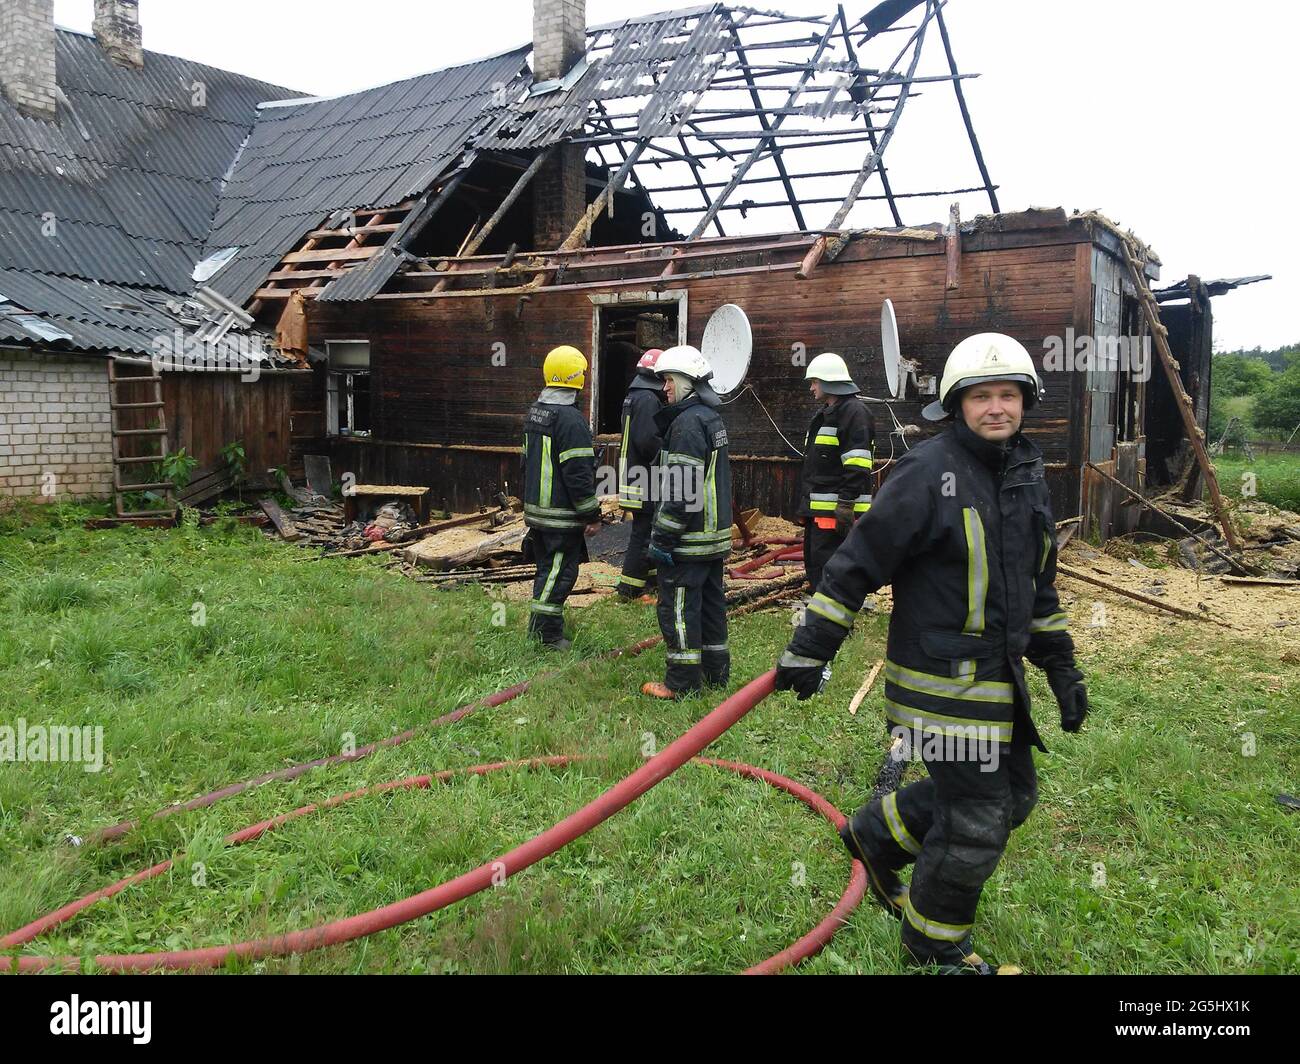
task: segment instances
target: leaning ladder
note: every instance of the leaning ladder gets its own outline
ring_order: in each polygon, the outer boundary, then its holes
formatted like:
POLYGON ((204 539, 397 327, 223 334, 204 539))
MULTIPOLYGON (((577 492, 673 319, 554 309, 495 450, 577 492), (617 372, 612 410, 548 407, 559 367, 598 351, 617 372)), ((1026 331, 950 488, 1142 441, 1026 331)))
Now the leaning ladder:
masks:
POLYGON ((119 376, 116 371, 116 359, 108 362, 115 512, 119 518, 132 518, 165 516, 176 509, 175 488, 171 481, 131 482, 127 476, 135 467, 159 465, 168 453, 161 375, 156 371, 150 376, 119 376), (126 496, 137 492, 162 490, 169 505, 166 509, 130 511, 125 506, 126 496), (157 411, 157 428, 125 428, 121 427, 122 411, 157 411), (152 399, 148 401, 126 401, 122 391, 131 396, 130 389, 152 383, 152 399), (158 452, 153 454, 123 453, 124 445, 128 451, 132 442, 147 443, 154 439, 158 440, 158 452))

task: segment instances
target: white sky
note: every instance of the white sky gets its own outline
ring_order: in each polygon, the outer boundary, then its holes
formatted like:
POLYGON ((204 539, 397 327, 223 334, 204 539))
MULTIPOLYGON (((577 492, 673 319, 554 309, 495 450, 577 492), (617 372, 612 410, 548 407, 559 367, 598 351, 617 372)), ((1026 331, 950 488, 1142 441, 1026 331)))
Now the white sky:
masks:
MULTIPOLYGON (((959 67, 982 77, 964 83, 973 118, 1004 211, 1033 206, 1098 209, 1151 244, 1163 259, 1162 284, 1196 273, 1205 279, 1271 273, 1275 279, 1215 299, 1216 348, 1273 347, 1300 340, 1295 301, 1300 277, 1300 240, 1295 233, 1296 143, 1296 68, 1297 5, 1266 0, 1238 0, 1230 6, 1205 0, 951 0, 945 11, 959 67)), ((141 0, 145 48, 212 64, 315 95, 337 95, 499 52, 531 40, 531 0, 141 0)), ((949 87, 938 83, 909 105, 885 159, 896 190, 971 187, 978 179, 949 87)), ((588 0, 589 25, 691 4, 698 0, 588 0)), ((89 31, 94 0, 54 0, 57 23, 89 31)), ((905 223, 946 220, 948 200, 916 200, 902 208, 905 223)), ((752 6, 798 13, 834 11, 833 0, 751 0, 752 6)), ((751 220, 763 231, 793 227, 787 210, 751 220)), ((937 72, 942 51, 936 34, 928 41, 921 71, 937 72)), ((963 218, 988 210, 986 197, 963 197, 963 218)), ((862 57, 886 62, 904 42, 886 34, 884 52, 862 57)), ((844 5, 852 22, 876 0, 850 0, 844 5)), ((858 166, 857 148, 831 166, 858 166)), ((888 217, 855 213, 851 220, 885 222, 888 217)), ((743 230, 733 213, 728 232, 743 230)))

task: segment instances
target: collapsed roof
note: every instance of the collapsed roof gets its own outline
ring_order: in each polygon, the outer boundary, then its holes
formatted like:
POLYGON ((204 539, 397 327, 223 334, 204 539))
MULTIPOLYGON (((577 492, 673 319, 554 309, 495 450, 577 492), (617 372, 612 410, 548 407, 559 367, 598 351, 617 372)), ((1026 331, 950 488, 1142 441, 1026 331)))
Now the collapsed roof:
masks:
MULTIPOLYGON (((663 233, 676 218, 692 240, 740 224, 799 231, 840 230, 859 202, 878 199, 901 227, 901 200, 983 190, 997 211, 996 195, 970 124, 937 0, 887 0, 853 23, 840 7, 828 15, 785 15, 716 3, 588 28, 586 55, 560 80, 534 84, 526 45, 495 56, 333 99, 287 99, 290 90, 149 51, 142 70, 122 69, 82 33, 57 31, 58 73, 63 100, 56 123, 26 117, 0 95, 0 340, 84 350, 149 353, 157 336, 177 325, 176 298, 193 294, 197 276, 220 299, 257 310, 266 296, 285 298, 296 289, 326 300, 367 300, 412 262, 414 241, 474 165, 491 158, 524 172, 509 195, 517 196, 542 157, 562 144, 583 145, 601 186, 593 216, 628 187, 652 204, 663 233), (895 190, 881 160, 909 100, 921 94, 927 82, 949 82, 961 107, 979 175, 969 188, 895 190), (943 42, 944 72, 917 74, 926 39, 943 42)), ((443 256, 480 247, 492 220, 458 247, 423 249, 443 256)), ((565 246, 586 244, 593 224, 590 215, 565 246)))

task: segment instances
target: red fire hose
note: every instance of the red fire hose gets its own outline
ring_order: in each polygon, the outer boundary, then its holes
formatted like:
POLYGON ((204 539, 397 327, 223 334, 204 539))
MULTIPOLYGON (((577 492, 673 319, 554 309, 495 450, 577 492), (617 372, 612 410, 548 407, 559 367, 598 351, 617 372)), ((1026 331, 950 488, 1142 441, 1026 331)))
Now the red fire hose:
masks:
MULTIPOLYGON (((387 906, 311 928, 261 940, 172 952, 97 956, 94 964, 104 971, 197 970, 221 967, 229 957, 255 958, 302 953, 360 938, 435 912, 498 883, 550 855, 614 815, 680 768, 747 714, 774 689, 775 672, 768 672, 728 698, 669 746, 583 808, 514 849, 457 878, 387 906)), ((777 971, 819 951, 862 899, 866 874, 855 861, 848 887, 832 913, 807 935, 781 953, 750 970, 757 974, 777 971)), ((164 862, 83 898, 1 939, 0 948, 14 948, 63 922, 95 902, 166 871, 171 862, 164 862)), ((321 808, 331 808, 357 796, 400 788, 426 787, 453 774, 441 773, 389 783, 336 797, 251 826, 226 838, 232 844, 248 841, 288 821, 321 808)), ((797 783, 755 767, 726 762, 707 762, 787 790, 839 827, 844 817, 825 799, 797 783)), ((0 957, 0 971, 79 970, 80 957, 0 957)), ((578 758, 544 758, 523 764, 566 764, 578 758)), ((519 762, 471 768, 468 772, 483 773, 519 762)))

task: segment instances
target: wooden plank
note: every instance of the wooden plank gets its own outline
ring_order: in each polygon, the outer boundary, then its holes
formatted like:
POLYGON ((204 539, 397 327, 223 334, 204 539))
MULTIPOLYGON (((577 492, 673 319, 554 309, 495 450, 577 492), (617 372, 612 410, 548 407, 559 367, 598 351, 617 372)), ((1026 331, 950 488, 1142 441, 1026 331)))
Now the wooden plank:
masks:
POLYGON ((391 233, 400 229, 400 223, 381 223, 355 226, 350 229, 323 229, 315 230, 306 235, 309 239, 320 240, 335 238, 340 239, 351 239, 358 235, 365 234, 391 233))
POLYGON ((293 523, 274 500, 268 497, 258 499, 258 504, 265 513, 282 537, 287 541, 293 542, 302 538, 302 534, 296 529, 293 523))
POLYGON ((1293 579, 1277 578, 1243 577, 1225 575, 1220 577, 1223 583, 1232 585, 1269 586, 1300 588, 1300 580, 1293 579))
POLYGON ((382 249, 382 244, 376 246, 336 249, 317 249, 286 253, 281 262, 286 263, 309 262, 352 261, 366 260, 371 258, 382 249))

